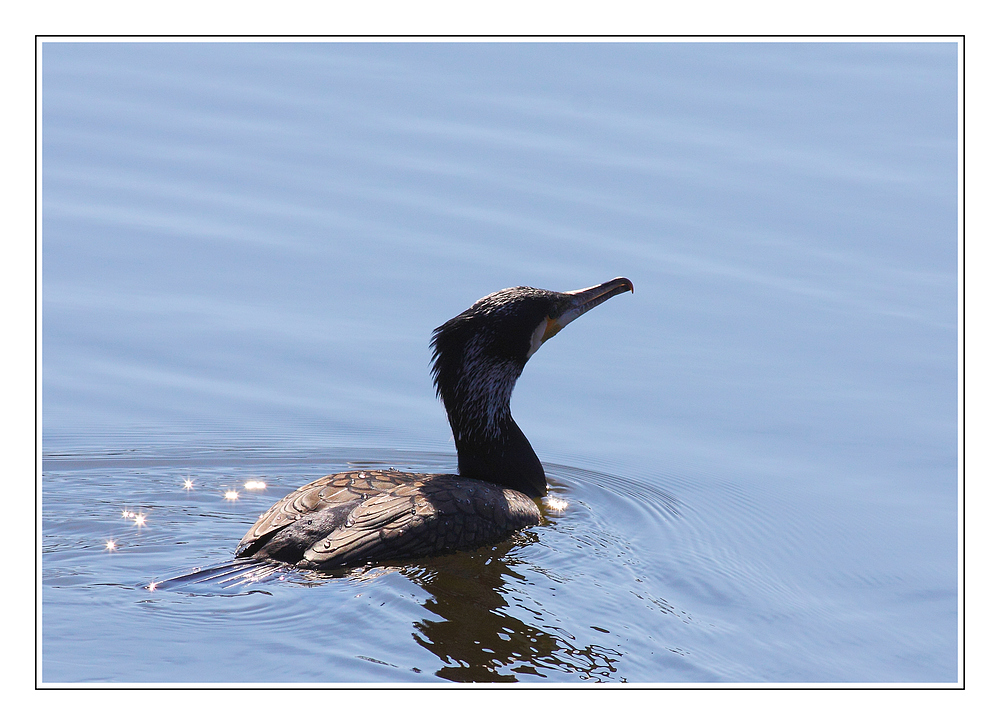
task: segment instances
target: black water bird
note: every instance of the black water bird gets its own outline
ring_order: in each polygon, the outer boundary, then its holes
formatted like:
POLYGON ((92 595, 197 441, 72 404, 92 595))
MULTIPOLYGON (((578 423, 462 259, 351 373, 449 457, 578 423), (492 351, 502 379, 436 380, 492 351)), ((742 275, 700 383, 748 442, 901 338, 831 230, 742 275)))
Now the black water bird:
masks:
POLYGON ((545 473, 532 447, 511 416, 510 399, 515 384, 529 358, 547 340, 580 315, 616 295, 634 289, 629 279, 618 278, 591 288, 562 293, 524 287, 507 288, 483 298, 435 330, 432 340, 434 383, 448 415, 458 455, 458 475, 406 473, 394 470, 352 471, 330 475, 303 486, 276 503, 249 530, 237 547, 236 556, 280 561, 311 569, 327 569, 469 549, 499 541, 517 530, 540 522, 540 512, 533 499, 546 495, 545 473))

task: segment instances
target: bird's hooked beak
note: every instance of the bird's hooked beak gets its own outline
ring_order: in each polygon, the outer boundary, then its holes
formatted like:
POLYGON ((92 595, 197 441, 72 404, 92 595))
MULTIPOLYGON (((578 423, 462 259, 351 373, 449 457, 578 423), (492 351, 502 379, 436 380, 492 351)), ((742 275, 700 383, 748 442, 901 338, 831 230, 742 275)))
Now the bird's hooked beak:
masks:
POLYGON ((634 292, 633 284, 627 278, 619 277, 607 282, 587 288, 562 293, 560 301, 554 314, 546 318, 535 330, 529 350, 529 357, 545 342, 578 317, 612 297, 627 291, 634 292))

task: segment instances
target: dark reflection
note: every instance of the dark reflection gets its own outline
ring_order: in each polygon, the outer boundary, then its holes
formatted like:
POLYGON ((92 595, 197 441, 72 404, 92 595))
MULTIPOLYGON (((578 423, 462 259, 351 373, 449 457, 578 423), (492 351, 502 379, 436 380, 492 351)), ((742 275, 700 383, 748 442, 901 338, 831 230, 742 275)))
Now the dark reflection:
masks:
MULTIPOLYGON (((521 563, 515 552, 534 536, 530 532, 513 541, 475 551, 435 558, 403 566, 400 572, 431 595, 422 605, 439 619, 424 619, 414 623, 414 640, 439 657, 444 665, 435 675, 453 682, 514 682, 548 677, 556 673, 577 674, 580 680, 625 681, 614 676, 621 653, 591 644, 581 648, 570 645, 571 634, 564 637, 528 624, 512 614, 512 583, 525 578, 511 567, 521 563)), ((530 611, 531 601, 524 606, 530 611)))
POLYGON ((269 593, 262 589, 245 587, 281 578, 301 586, 323 586, 347 576, 366 579, 392 572, 400 573, 430 595, 421 605, 433 616, 414 622, 414 640, 439 658, 444 665, 434 674, 451 682, 480 683, 543 680, 560 674, 559 681, 566 681, 566 674, 583 681, 626 681, 615 673, 623 654, 609 648, 591 644, 580 647, 572 645, 573 635, 552 626, 543 629, 518 619, 517 611, 536 618, 540 622, 552 622, 553 617, 527 595, 526 577, 516 569, 526 566, 516 553, 538 537, 530 530, 496 546, 389 566, 321 572, 299 570, 283 565, 244 559, 209 566, 142 586, 148 591, 174 591, 190 595, 223 596, 269 593))

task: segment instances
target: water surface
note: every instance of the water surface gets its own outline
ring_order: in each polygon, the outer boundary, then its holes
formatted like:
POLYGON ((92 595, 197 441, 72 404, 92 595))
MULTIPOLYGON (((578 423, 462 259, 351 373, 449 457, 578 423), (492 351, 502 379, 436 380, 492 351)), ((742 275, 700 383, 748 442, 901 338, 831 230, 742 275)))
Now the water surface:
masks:
POLYGON ((42 291, 43 407, 41 679, 47 683, 110 682, 953 682, 958 680, 957 265, 957 46, 952 43, 430 43, 46 43, 42 53, 42 291), (447 422, 430 386, 428 342, 432 329, 490 291, 519 284, 566 291, 621 276, 637 288, 577 320, 533 357, 514 393, 513 413, 545 464, 555 502, 542 525, 486 550, 329 577, 299 573, 150 590, 149 582, 227 561, 246 528, 279 496, 323 474, 353 466, 451 472, 456 465, 447 422))

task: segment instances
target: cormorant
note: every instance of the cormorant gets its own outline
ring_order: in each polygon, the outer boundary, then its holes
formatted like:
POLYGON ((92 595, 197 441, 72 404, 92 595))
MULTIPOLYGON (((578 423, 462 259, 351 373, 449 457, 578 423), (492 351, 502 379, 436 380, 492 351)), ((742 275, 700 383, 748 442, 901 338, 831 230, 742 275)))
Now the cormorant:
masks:
POLYGON ((242 538, 235 555, 286 562, 303 568, 327 569, 469 549, 499 541, 517 530, 540 522, 540 512, 533 499, 546 495, 545 473, 532 447, 511 416, 509 397, 528 359, 547 340, 580 315, 616 295, 634 289, 627 278, 618 278, 593 287, 562 293, 524 287, 507 288, 486 296, 435 330, 432 339, 432 378, 448 415, 458 456, 458 475, 408 473, 394 470, 352 471, 328 475, 298 489, 273 505, 242 538))

